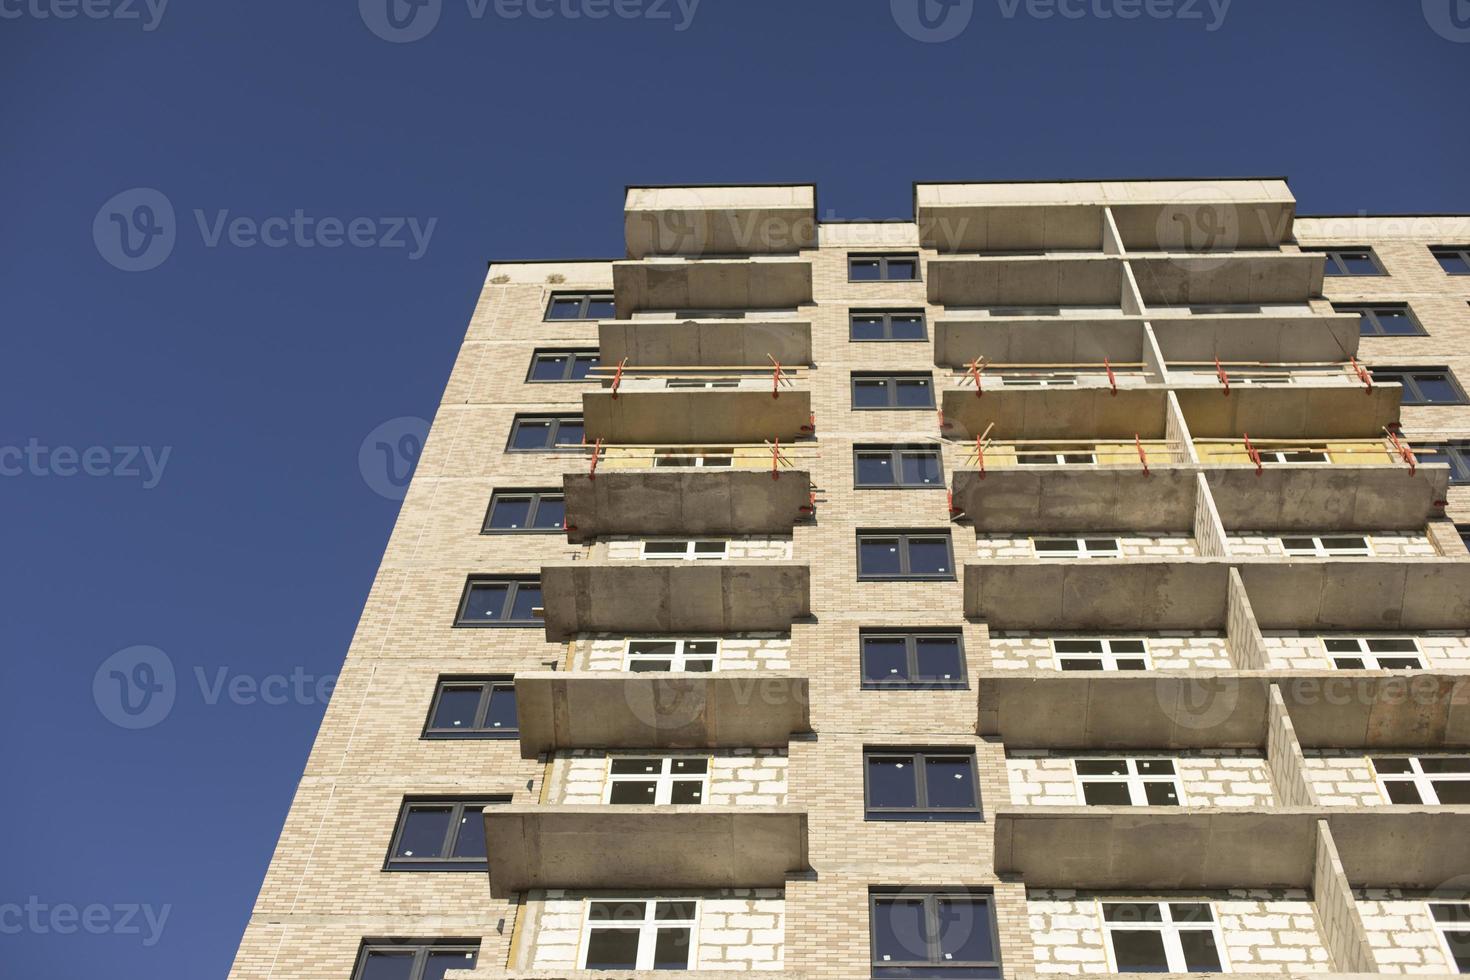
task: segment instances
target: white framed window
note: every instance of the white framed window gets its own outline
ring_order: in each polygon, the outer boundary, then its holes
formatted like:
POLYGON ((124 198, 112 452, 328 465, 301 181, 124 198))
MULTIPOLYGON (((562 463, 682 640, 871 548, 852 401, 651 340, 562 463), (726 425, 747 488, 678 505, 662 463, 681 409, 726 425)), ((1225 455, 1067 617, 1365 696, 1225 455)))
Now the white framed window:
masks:
POLYGON ((1327 655, 1336 669, 1383 669, 1388 670, 1423 669, 1424 662, 1416 640, 1411 637, 1321 637, 1327 655))
POLYGON ((1470 902, 1429 902, 1427 906, 1440 943, 1450 965, 1463 974, 1470 973, 1470 902))
POLYGON ((1119 973, 1152 972, 1182 973, 1193 972, 1230 972, 1212 902, 1099 902, 1111 971, 1119 973))
POLYGON ((723 540, 697 539, 647 539, 642 542, 641 558, 649 560, 721 560, 725 558, 728 542, 723 540))
POLYGON ((1115 806, 1184 806, 1184 795, 1174 760, 1163 758, 1144 758, 1122 757, 1098 758, 1087 757, 1073 759, 1079 795, 1086 805, 1115 806))
POLYGON ((655 449, 654 468, 672 467, 725 469, 733 467, 733 450, 727 448, 693 449, 655 449))
POLYGON ((1390 803, 1406 805, 1470 805, 1470 755, 1434 755, 1430 756, 1371 757, 1371 764, 1379 787, 1390 803))
POLYGON ((1056 668, 1061 670, 1147 670, 1151 668, 1146 639, 1139 638, 1126 638, 1052 639, 1052 645, 1056 668))
POLYGON ((633 672, 709 672, 715 670, 718 662, 719 639, 633 639, 626 642, 624 669, 633 672))
POLYGON ((1003 387, 1033 387, 1040 388, 1063 387, 1075 387, 1078 383, 1078 375, 1071 374, 1053 373, 1055 374, 1022 374, 1000 375, 1003 387))
POLYGON ((1031 539, 1034 552, 1038 558, 1121 558, 1121 547, 1118 539, 1102 537, 1037 537, 1031 539))
POLYGON ((665 384, 666 389, 705 389, 728 388, 737 388, 741 385, 739 379, 668 379, 665 384))
POLYGON ((1278 539, 1286 555, 1309 557, 1359 556, 1370 556, 1372 552, 1368 538, 1363 536, 1283 536, 1278 539))
POLYGON ((1016 448, 1016 462, 1021 465, 1092 465, 1097 463, 1096 455, 1091 448, 1082 446, 1074 447, 1063 446, 1045 450, 1016 448))
POLYGON ((638 971, 659 970, 688 970, 695 961, 699 904, 697 899, 600 899, 587 901, 582 943, 581 967, 585 969, 638 971))
POLYGON ((604 803, 619 805, 700 805, 707 799, 710 761, 708 757, 684 756, 636 757, 610 756, 604 803))
POLYGON ((1261 451, 1259 454, 1262 464, 1283 463, 1327 463, 1331 462, 1330 454, 1326 451, 1312 450, 1284 450, 1280 451, 1261 451))

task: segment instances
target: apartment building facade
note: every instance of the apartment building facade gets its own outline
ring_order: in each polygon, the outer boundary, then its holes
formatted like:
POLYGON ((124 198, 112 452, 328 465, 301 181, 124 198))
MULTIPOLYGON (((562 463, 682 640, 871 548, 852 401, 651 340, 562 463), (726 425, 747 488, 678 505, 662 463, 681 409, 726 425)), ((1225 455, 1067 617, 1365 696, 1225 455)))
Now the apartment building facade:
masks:
POLYGON ((625 204, 626 257, 609 261, 493 262, 234 965, 234 980, 542 980, 665 972, 890 978, 1209 972, 1470 973, 1470 551, 1470 406, 1470 216, 1299 218, 1284 179, 916 185, 911 222, 819 222, 814 186, 629 187, 625 204))

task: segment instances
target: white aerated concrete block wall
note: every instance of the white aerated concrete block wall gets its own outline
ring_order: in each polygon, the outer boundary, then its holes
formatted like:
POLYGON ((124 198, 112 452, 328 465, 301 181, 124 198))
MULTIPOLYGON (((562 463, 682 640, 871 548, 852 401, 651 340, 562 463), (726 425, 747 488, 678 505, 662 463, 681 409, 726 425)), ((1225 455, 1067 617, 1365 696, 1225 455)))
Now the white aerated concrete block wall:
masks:
MULTIPOLYGON (((719 638, 719 647, 716 671, 753 670, 789 670, 791 642, 789 635, 768 633, 744 633, 719 638)), ((624 669, 627 637, 606 635, 578 638, 577 647, 579 654, 573 667, 577 670, 605 670, 620 671, 624 669)), ((659 637, 648 636, 634 639, 658 639, 659 637)), ((715 639, 701 636, 692 639, 715 639)))
MULTIPOLYGON (((1439 554, 1438 550, 1425 534, 1390 532, 1376 532, 1365 534, 1358 532, 1345 532, 1350 536, 1362 536, 1368 539, 1373 556, 1399 557, 1403 556, 1434 557, 1439 554)), ((1255 532, 1246 534, 1228 534, 1228 541, 1231 554, 1236 557, 1261 556, 1285 556, 1286 552, 1281 542, 1281 537, 1306 536, 1301 532, 1255 532)))
POLYGON ((770 806, 785 805, 787 797, 787 756, 783 749, 747 749, 715 750, 705 753, 617 752, 588 749, 560 752, 553 760, 549 784, 553 787, 551 803, 599 805, 604 802, 610 760, 619 757, 639 757, 670 756, 710 758, 708 791, 703 803, 711 805, 770 806))
MULTIPOLYGON (((1332 664, 1322 642, 1322 637, 1370 636, 1375 634, 1349 633, 1326 633, 1287 631, 1272 631, 1264 636, 1270 659, 1270 669, 1331 669, 1332 664)), ((1470 631, 1435 631, 1409 634, 1402 633, 1377 635, 1398 637, 1411 636, 1417 640, 1426 669, 1470 669, 1470 631)))
MULTIPOLYGON (((1173 759, 1183 795, 1180 805, 1230 807, 1271 806, 1274 798, 1270 776, 1264 756, 1255 751, 1221 749, 1203 753, 1134 753, 1139 756, 1173 759)), ((1012 803, 1018 805, 1085 806, 1079 782, 1075 778, 1074 759, 1121 758, 1125 754, 1104 752, 1070 753, 1047 750, 1013 750, 1007 753, 1007 766, 1012 803)))
MULTIPOLYGON (((1194 538, 1186 535, 1148 537, 1111 535, 1105 533, 1086 537, 1112 537, 1117 539, 1122 557, 1131 558, 1151 557, 1155 558, 1194 557, 1199 554, 1194 538)), ((1029 537, 977 534, 977 556, 982 559, 1022 558, 1027 559, 1039 557, 1029 537)), ((1037 535, 1041 537, 1067 537, 1071 535, 1037 535)))
POLYGON ((1326 806, 1372 806, 1389 805, 1374 778, 1368 759, 1361 751, 1347 750, 1316 749, 1304 750, 1305 774, 1320 804, 1326 806))
POLYGON ((1386 889, 1367 889, 1356 892, 1359 911, 1380 972, 1387 973, 1414 973, 1455 974, 1458 968, 1446 956, 1425 900, 1406 897, 1402 891, 1386 889))
MULTIPOLYGON (((791 560, 793 553, 793 542, 791 538, 747 536, 735 536, 719 539, 726 541, 724 560, 737 561, 778 560, 791 560)), ((610 561, 629 560, 642 560, 643 537, 616 536, 605 540, 605 558, 610 561)), ((681 559, 657 558, 649 561, 672 561, 681 559)), ((703 560, 722 560, 718 559, 698 559, 703 560)))
MULTIPOLYGON (((1147 647, 1153 670, 1230 669, 1231 663, 1225 637, 1220 634, 1195 631, 1172 631, 1146 635, 1147 647)), ((1003 633, 992 632, 989 637, 989 647, 993 669, 1040 670, 1056 669, 1050 635, 1023 631, 1007 631, 1003 633)), ((1056 634, 1056 639, 1087 639, 1086 634, 1056 634)))

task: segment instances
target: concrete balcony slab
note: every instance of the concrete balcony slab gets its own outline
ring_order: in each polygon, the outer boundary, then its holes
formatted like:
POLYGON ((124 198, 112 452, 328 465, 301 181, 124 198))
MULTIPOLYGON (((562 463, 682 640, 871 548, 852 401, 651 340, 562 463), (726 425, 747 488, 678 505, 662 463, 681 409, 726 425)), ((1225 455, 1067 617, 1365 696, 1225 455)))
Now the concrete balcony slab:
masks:
POLYGON ((1348 670, 1309 675, 1296 674, 1276 679, 1301 746, 1308 748, 1383 750, 1417 750, 1462 749, 1470 745, 1470 671, 1396 672, 1369 670, 1348 670))
POLYGON ((809 504, 811 480, 806 470, 781 470, 777 479, 767 471, 751 469, 658 468, 637 470, 609 468, 599 471, 593 479, 586 474, 563 474, 566 509, 566 528, 569 541, 581 542, 612 534, 662 535, 789 534, 809 504))
POLYGON ((1397 630, 1464 629, 1470 626, 1470 561, 1438 558, 1372 558, 1283 559, 1269 558, 1235 560, 1256 618, 1262 629, 1345 630, 1397 630))
POLYGON ((1139 363, 1144 360, 1144 320, 1140 317, 966 317, 962 315, 947 315, 934 322, 935 364, 962 369, 978 358, 984 358, 991 364, 1102 364, 1105 358, 1115 364, 1139 363))
POLYGON ((733 259, 655 259, 613 262, 614 295, 618 317, 625 319, 640 311, 793 309, 812 302, 812 263, 802 258, 753 256, 733 259))
POLYGON ((625 199, 624 216, 627 256, 636 259, 651 255, 726 255, 792 252, 817 246, 816 187, 809 184, 753 186, 628 187, 625 199))
POLYGON ((599 438, 609 443, 720 444, 770 440, 795 441, 811 423, 811 400, 809 390, 783 388, 778 397, 773 397, 770 384, 756 387, 710 389, 676 388, 604 390, 583 393, 583 412, 586 437, 590 442, 599 438))
POLYGON ((1187 316, 1152 315, 1147 318, 1154 332, 1161 353, 1167 362, 1212 363, 1217 356, 1223 362, 1291 363, 1296 362, 1340 362, 1355 354, 1359 346, 1359 317, 1354 314, 1311 314, 1289 315, 1267 314, 1202 314, 1187 316))
POLYGON ((985 621, 994 630, 1025 630, 1204 629, 1223 626, 1226 621, 1229 564, 1216 559, 1184 558, 1167 560, 1145 559, 1097 559, 1074 561, 1052 561, 1009 559, 965 562, 964 568, 964 613, 968 617, 985 621))
POLYGON ((1422 531, 1430 519, 1443 517, 1449 476, 1446 464, 1420 465, 1413 474, 1403 465, 1340 465, 1304 463, 1300 464, 1273 464, 1258 473, 1254 465, 1212 465, 1203 469, 1223 525, 1228 530, 1298 530, 1319 533, 1354 530, 1389 530, 1422 531))
POLYGON ((1011 306, 1116 306, 1121 303, 1123 286, 1123 264, 1120 258, 1098 255, 1069 255, 1061 253, 1043 257, 1027 256, 989 256, 937 257, 929 260, 926 268, 928 301, 937 305, 966 307, 1011 306))
POLYGON ((1174 252, 1167 254, 1128 255, 1144 304, 1171 306, 1217 304, 1254 304, 1303 302, 1321 295, 1324 265, 1321 254, 1272 252, 1248 253, 1211 252, 1203 253, 1174 252))
POLYGON ((1254 439, 1317 439, 1382 437, 1384 427, 1398 422, 1402 388, 1395 384, 1376 384, 1370 389, 1345 379, 1340 385, 1232 385, 1227 396, 1222 386, 1176 388, 1176 394, 1191 435, 1196 438, 1240 437, 1247 433, 1254 439))
POLYGON ((491 895, 497 899, 533 889, 639 889, 662 890, 783 887, 788 875, 809 870, 806 811, 786 807, 678 806, 507 805, 484 808, 491 895))
POLYGON ((789 561, 736 562, 732 561, 649 561, 607 564, 582 562, 543 566, 540 572, 547 639, 558 642, 578 633, 603 632, 634 633, 725 633, 752 631, 785 631, 795 620, 810 616, 810 574, 808 565, 789 561))
POLYGON ((996 440, 1076 439, 1081 440, 1132 439, 1157 439, 1165 437, 1167 390, 1161 386, 1112 388, 1106 387, 992 388, 977 397, 974 387, 946 390, 942 396, 946 436, 970 440, 989 430, 989 438, 996 440))
POLYGON ((744 366, 771 367, 771 359, 790 366, 808 366, 812 359, 810 320, 763 318, 652 320, 648 319, 600 321, 598 326, 601 363, 614 366, 626 358, 629 366, 697 366, 701 367, 744 366))
POLYGON ((557 749, 599 748, 674 749, 723 747, 740 748, 786 747, 792 736, 810 732, 808 679, 804 676, 783 672, 637 673, 635 672, 532 672, 516 674, 515 683, 522 756, 528 758, 557 749))
POLYGON ((954 506, 961 508, 978 532, 1014 531, 1023 533, 1076 532, 1125 529, 1138 533, 1191 532, 1195 521, 1198 466, 1151 465, 1147 475, 1139 468, 1099 468, 1061 465, 996 467, 982 477, 977 469, 957 469, 952 475, 954 506))

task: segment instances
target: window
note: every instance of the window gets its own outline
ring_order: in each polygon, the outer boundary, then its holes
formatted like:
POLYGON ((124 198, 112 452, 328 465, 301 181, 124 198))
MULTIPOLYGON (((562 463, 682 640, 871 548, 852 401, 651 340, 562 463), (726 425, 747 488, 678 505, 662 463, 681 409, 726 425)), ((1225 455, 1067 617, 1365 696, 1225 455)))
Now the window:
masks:
POLYGON ((1371 372, 1374 381, 1381 383, 1401 383, 1404 388, 1402 405, 1453 405, 1464 404, 1466 400, 1464 394, 1452 373, 1446 367, 1374 367, 1371 372))
POLYGON ((527 382, 560 382, 585 380, 591 370, 600 364, 600 353, 595 350, 538 350, 534 352, 527 378, 527 382))
POLYGON ((919 261, 917 253, 897 253, 895 254, 869 254, 849 256, 849 281, 916 281, 919 277, 919 261))
POLYGON ((481 579, 471 578, 467 583, 456 620, 456 626, 540 626, 542 621, 533 612, 542 605, 542 595, 539 581, 533 578, 523 579, 481 579))
POLYGON ((1335 312, 1357 314, 1360 318, 1359 330, 1361 336, 1398 336, 1425 335, 1425 331, 1405 303, 1333 303, 1335 312))
POLYGON ((481 533, 521 533, 562 531, 565 527, 565 497, 561 490, 498 490, 493 493, 481 533))
POLYGON ((1326 451, 1316 450, 1287 450, 1285 451, 1260 451, 1259 455, 1262 463, 1325 463, 1330 462, 1330 456, 1326 451))
POLYGON ((948 532, 928 533, 916 532, 908 533, 867 532, 859 531, 858 536, 858 579, 954 579, 950 539, 948 532))
POLYGON ((855 342, 872 341, 922 341, 926 339, 925 316, 923 310, 889 311, 855 311, 850 311, 850 340, 855 342))
POLYGON ((1386 275, 1371 248, 1366 246, 1352 246, 1328 248, 1303 248, 1303 252, 1314 252, 1323 254, 1326 258, 1324 275, 1329 276, 1381 276, 1386 275))
POLYGON ((405 800, 400 811, 384 871, 484 871, 486 867, 486 848, 483 812, 487 806, 509 802, 509 796, 467 799, 426 798, 405 800))
POLYGON ((1121 806, 1180 806, 1184 795, 1172 759, 1107 758, 1076 758, 1074 765, 1083 800, 1088 805, 1121 806))
POLYGON ((1470 442, 1457 441, 1453 442, 1413 445, 1413 451, 1419 463, 1443 463, 1448 465, 1450 469, 1449 479, 1452 485, 1470 483, 1470 442))
POLYGON ((710 759, 703 757, 665 757, 631 758, 609 758, 609 772, 604 802, 616 805, 699 805, 706 799, 710 759))
POLYGON ((1278 538, 1285 553, 1290 556, 1313 557, 1357 556, 1368 556, 1372 554, 1368 539, 1362 536, 1292 536, 1278 538))
POLYGON ((1112 971, 1119 973, 1155 972, 1179 973, 1192 972, 1229 972, 1229 967, 1224 958, 1224 948, 1211 904, 1206 902, 1103 902, 1101 908, 1112 971))
POLYGON ((508 676, 493 677, 441 677, 438 681, 423 733, 423 738, 509 739, 518 737, 517 713, 513 680, 508 676))
POLYGON ((1391 803, 1409 805, 1459 805, 1470 804, 1470 756, 1422 756, 1418 757, 1375 757, 1371 760, 1380 788, 1391 803))
POLYGON ((866 749, 864 753, 866 820, 904 820, 959 821, 981 819, 974 751, 935 749, 919 751, 866 749))
POLYGON ((709 672, 715 669, 718 657, 719 640, 668 639, 664 640, 628 640, 624 666, 626 670, 633 672, 709 672))
POLYGON ((609 319, 615 316, 614 297, 611 292, 601 293, 585 293, 557 292, 552 295, 545 317, 546 320, 574 320, 609 319))
POLYGON ((479 940, 425 940, 376 939, 363 940, 352 975, 353 980, 442 980, 448 970, 472 970, 476 965, 479 948, 479 940))
POLYGON ((1431 253, 1448 275, 1470 275, 1470 245, 1459 245, 1457 246, 1434 246, 1430 248, 1431 253))
POLYGON ((889 632, 877 630, 861 630, 859 639, 863 689, 925 689, 946 688, 963 689, 967 686, 962 636, 958 631, 889 632))
POLYGON ((687 970, 694 961, 695 944, 694 939, 699 902, 693 900, 619 901, 589 901, 583 946, 584 954, 582 968, 594 970, 687 970))
POLYGON ((1146 670, 1150 668, 1146 641, 1142 638, 1089 638, 1085 639, 1053 639, 1052 644, 1057 667, 1061 670, 1146 670))
POLYGON ((855 410, 876 409, 924 409, 935 407, 931 375, 922 373, 902 374, 864 374, 854 372, 851 379, 852 387, 852 406, 855 410))
POLYGON ((1025 317, 1048 316, 1060 316, 1062 311, 1059 306, 992 306, 987 309, 992 317, 1025 317))
POLYGON ((1114 538, 1058 538, 1032 538, 1032 544, 1037 558, 1121 558, 1120 542, 1114 538))
POLYGON ((733 461, 733 450, 729 448, 704 448, 691 450, 679 449, 655 449, 654 468, 671 467, 710 468, 731 468, 733 461))
POLYGON ((1470 903, 1444 903, 1434 902, 1427 905, 1447 959, 1461 973, 1470 973, 1470 903))
POLYGON ((720 540, 678 539, 643 540, 641 555, 642 559, 657 560, 718 560, 725 559, 728 541, 720 540))
POLYGON ((1423 663, 1417 643, 1413 638, 1335 637, 1323 637, 1324 648, 1337 669, 1422 669, 1423 663))
POLYGON ((1193 305, 1189 307, 1191 315, 1253 314, 1263 313, 1261 305, 1245 304, 1206 304, 1204 305, 1193 305))
POLYGON ((1046 372, 1048 373, 1000 374, 1000 380, 1002 387, 1035 387, 1040 388, 1063 387, 1076 387, 1079 381, 1079 375, 1056 372, 1046 372))
POLYGON ((1079 445, 1074 447, 1065 446, 1059 447, 1050 447, 1044 450, 1026 449, 1018 446, 1016 453, 1016 460, 1019 465, 1050 465, 1059 464, 1090 465, 1096 463, 1096 457, 1090 446, 1079 445))
POLYGON ((551 416, 517 415, 513 422, 507 451, 515 452, 566 451, 580 450, 585 441, 583 421, 580 416, 555 417, 551 416))
POLYGON ((1454 525, 1463 545, 1470 551, 1470 524, 1465 524, 1461 523, 1454 525))
POLYGON ((870 889, 870 921, 872 976, 876 978, 997 978, 1001 976, 998 936, 992 898, 988 891, 963 888, 949 888, 932 890, 870 889))
POLYGON ((664 385, 665 389, 703 389, 738 388, 742 385, 739 379, 676 379, 667 379, 664 385))
POLYGON ((916 448, 859 446, 854 449, 855 486, 875 488, 943 487, 942 457, 939 448, 916 448))

